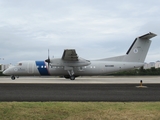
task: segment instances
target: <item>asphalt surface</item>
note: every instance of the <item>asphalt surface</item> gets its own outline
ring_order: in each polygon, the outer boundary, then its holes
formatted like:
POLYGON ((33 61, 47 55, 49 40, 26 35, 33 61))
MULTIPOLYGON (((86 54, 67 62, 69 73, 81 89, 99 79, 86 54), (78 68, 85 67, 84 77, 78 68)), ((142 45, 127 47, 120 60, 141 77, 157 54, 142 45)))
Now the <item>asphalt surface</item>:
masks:
POLYGON ((47 83, 48 84, 40 83, 41 84, 35 83, 30 83, 32 84, 26 83, 13 83, 15 84, 9 83, 0 83, 0 101, 86 101, 106 101, 117 102, 121 102, 150 101, 160 101, 160 84, 143 84, 143 86, 147 86, 147 88, 139 88, 135 87, 140 85, 138 84, 89 84, 75 84, 71 83, 67 84, 61 84, 57 83, 53 84, 47 83))

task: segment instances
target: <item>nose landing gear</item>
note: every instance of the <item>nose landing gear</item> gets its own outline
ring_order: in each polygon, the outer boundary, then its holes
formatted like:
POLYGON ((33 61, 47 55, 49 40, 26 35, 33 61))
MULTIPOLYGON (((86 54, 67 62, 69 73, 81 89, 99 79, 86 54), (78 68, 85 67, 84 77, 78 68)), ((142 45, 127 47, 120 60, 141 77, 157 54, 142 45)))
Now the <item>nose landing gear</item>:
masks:
POLYGON ((11 78, 13 80, 15 80, 15 76, 12 75, 11 78))

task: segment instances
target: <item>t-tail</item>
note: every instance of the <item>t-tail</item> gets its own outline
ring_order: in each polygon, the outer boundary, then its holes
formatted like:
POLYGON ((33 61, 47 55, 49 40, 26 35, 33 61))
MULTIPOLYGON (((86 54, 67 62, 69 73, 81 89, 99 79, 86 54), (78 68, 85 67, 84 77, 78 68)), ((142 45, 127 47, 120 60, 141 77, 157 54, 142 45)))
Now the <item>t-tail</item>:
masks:
POLYGON ((129 62, 139 62, 143 63, 144 62, 150 46, 151 42, 150 38, 151 40, 151 38, 156 36, 156 34, 149 32, 151 33, 146 34, 136 38, 132 44, 124 57, 122 61, 129 62))
POLYGON ((150 38, 151 40, 151 38, 156 36, 156 34, 149 32, 149 33, 136 38, 128 50, 126 54, 126 55, 119 56, 103 59, 100 60, 104 60, 111 61, 124 62, 133 62, 144 63, 145 59, 149 49, 151 42, 150 38))

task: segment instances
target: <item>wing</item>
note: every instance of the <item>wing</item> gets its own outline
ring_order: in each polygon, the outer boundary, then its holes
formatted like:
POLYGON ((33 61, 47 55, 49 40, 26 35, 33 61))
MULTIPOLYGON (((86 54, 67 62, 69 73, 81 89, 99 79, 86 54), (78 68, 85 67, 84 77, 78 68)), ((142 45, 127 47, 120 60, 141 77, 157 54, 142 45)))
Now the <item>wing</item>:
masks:
POLYGON ((65 49, 62 57, 62 60, 73 61, 78 61, 78 57, 76 53, 75 49, 66 49, 66 51, 65 49))

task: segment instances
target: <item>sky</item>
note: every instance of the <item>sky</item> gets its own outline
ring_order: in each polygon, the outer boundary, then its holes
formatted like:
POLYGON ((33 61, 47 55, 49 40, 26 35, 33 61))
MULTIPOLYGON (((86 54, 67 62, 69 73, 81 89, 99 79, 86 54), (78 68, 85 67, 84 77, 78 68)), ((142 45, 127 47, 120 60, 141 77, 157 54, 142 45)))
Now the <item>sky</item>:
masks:
POLYGON ((152 38, 152 43, 146 58, 145 62, 155 62, 160 59, 160 22, 160 0, 146 0, 144 1, 134 0, 69 0, 0 0, 0 63, 9 64, 15 64, 19 61, 26 60, 43 60, 47 59, 48 55, 48 48, 49 52, 50 58, 57 58, 62 56, 64 49, 76 49, 78 56, 87 59, 91 60, 96 59, 117 56, 125 54, 136 37, 143 35, 149 32, 153 32, 159 36, 152 38))

